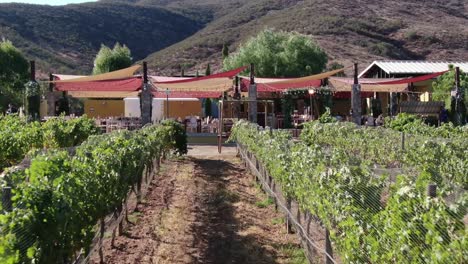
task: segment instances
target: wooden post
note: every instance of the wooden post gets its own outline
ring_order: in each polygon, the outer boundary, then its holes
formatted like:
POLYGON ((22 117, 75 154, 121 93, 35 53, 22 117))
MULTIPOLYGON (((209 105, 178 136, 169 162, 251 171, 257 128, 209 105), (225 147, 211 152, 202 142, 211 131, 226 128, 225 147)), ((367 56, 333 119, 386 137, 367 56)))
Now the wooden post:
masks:
POLYGON ((251 63, 250 66, 250 82, 251 86, 253 84, 255 84, 255 68, 253 63, 251 63))
POLYGON ((30 81, 36 81, 36 77, 35 62, 33 59, 31 62, 30 60, 30 81))
POLYGON ((11 194, 11 187, 10 187, 7 186, 2 188, 2 203, 3 211, 6 212, 10 212, 12 211, 11 194))
POLYGON ((239 100, 240 98, 240 80, 239 76, 235 76, 235 88, 234 99, 239 100))
POLYGON ((142 90, 140 94, 140 100, 141 116, 142 126, 152 122, 152 106, 153 96, 151 92, 151 88, 149 82, 148 84, 147 63, 143 61, 143 85, 142 90))
POLYGON ((402 146, 402 150, 405 150, 405 132, 402 132, 401 134, 402 144, 401 142, 402 146))
POLYGON ((354 83, 352 87, 351 101, 352 111, 352 118, 353 122, 357 124, 359 127, 361 124, 361 112, 362 108, 361 101, 361 88, 358 79, 358 65, 356 62, 354 65, 354 83))
POLYGON ((455 96, 455 120, 456 125, 464 125, 465 123, 465 111, 463 102, 464 94, 464 89, 461 88, 460 79, 460 69, 459 67, 455 67, 455 87, 456 91, 455 96))
POLYGON ((105 231, 105 221, 103 216, 100 220, 100 232, 99 249, 100 263, 102 264, 106 263, 104 261, 104 256, 102 246, 103 248, 103 242, 105 231))
POLYGON ((333 256, 333 252, 331 243, 330 238, 329 230, 327 229, 325 229, 326 242, 325 245, 326 248, 325 249, 327 254, 326 259, 326 264, 332 264, 333 262, 331 258, 328 256, 333 256))
POLYGON ((222 151, 222 147, 223 123, 223 109, 224 109, 223 105, 223 101, 220 101, 218 105, 219 107, 219 120, 218 127, 218 152, 220 155, 222 151))
POLYGON ((50 116, 55 116, 56 114, 56 108, 54 90, 54 82, 53 84, 54 78, 51 72, 49 75, 49 90, 47 94, 47 115, 50 116))
POLYGON ((432 198, 435 198, 437 193, 437 185, 435 184, 429 184, 427 187, 427 195, 432 198))
MULTIPOLYGON (((293 233, 292 231, 292 227, 290 221, 289 216, 286 212, 286 230, 288 234, 292 234, 293 233)), ((287 197, 286 200, 286 204, 287 202, 286 206, 287 210, 291 211, 291 202, 292 204, 291 198, 287 197)))
POLYGON ((248 116, 249 121, 253 123, 257 123, 257 87, 255 83, 255 68, 253 62, 250 66, 250 76, 249 97, 249 118, 248 116))
POLYGON ((240 100, 241 98, 240 89, 240 80, 239 76, 235 76, 235 90, 233 98, 235 100, 232 105, 233 105, 233 117, 237 118, 238 120, 240 117, 241 104, 240 100))

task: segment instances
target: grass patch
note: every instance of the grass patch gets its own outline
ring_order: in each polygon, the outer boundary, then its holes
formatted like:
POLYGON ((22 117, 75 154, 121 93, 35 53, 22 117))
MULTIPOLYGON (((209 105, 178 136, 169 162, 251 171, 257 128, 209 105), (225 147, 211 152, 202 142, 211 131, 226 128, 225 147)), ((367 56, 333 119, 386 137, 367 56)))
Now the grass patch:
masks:
POLYGON ((257 201, 255 204, 256 206, 260 208, 264 208, 268 207, 268 206, 273 204, 274 202, 272 198, 269 197, 261 201, 257 201))
POLYGON ((108 231, 104 233, 104 238, 107 239, 112 237, 112 233, 114 233, 112 231, 108 231))
POLYGON ((293 264, 307 264, 309 263, 305 254, 304 250, 300 247, 296 245, 292 244, 284 244, 286 245, 282 245, 279 247, 279 251, 289 259, 288 263, 293 264))
POLYGON ((285 218, 283 217, 276 217, 278 218, 273 218, 271 221, 272 224, 275 225, 280 225, 285 224, 285 218))
POLYGON ((255 188, 257 191, 262 192, 263 192, 263 191, 262 187, 260 183, 256 181, 252 181, 251 184, 252 182, 251 186, 255 188))
POLYGON ((216 193, 214 198, 213 201, 218 204, 224 202, 231 203, 235 203, 239 201, 240 199, 239 195, 238 194, 225 189, 221 189, 216 193))
POLYGON ((131 222, 135 224, 135 222, 136 224, 140 215, 141 217, 141 212, 134 212, 128 215, 128 220, 131 222))

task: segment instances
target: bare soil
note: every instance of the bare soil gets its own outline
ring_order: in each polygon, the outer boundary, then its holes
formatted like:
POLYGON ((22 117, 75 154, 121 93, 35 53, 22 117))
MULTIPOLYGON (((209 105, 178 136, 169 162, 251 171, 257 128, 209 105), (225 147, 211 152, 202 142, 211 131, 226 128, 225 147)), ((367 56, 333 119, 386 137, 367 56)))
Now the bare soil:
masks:
MULTIPOLYGON (((190 149, 189 156, 182 159, 169 161, 164 164, 160 174, 154 180, 143 203, 138 206, 137 211, 129 217, 132 224, 127 225, 123 234, 115 239, 114 248, 108 237, 104 242, 105 263, 307 263, 296 235, 286 233, 283 216, 275 210, 273 206, 255 183, 251 175, 245 171, 232 148, 223 149, 224 155, 218 155, 216 147, 201 146, 190 149)), ((98 263, 98 256, 93 256, 91 263, 98 263)))

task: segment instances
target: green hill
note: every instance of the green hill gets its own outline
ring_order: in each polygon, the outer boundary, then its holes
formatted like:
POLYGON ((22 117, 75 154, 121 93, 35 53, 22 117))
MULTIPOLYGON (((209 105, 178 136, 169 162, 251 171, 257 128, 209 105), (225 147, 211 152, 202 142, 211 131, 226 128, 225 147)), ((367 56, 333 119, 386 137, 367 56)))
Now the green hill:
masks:
POLYGON ((121 3, 88 3, 87 4, 60 6, 49 6, 18 4, 0 4, 0 38, 9 39, 26 54, 28 58, 37 60, 39 65, 38 69, 44 71, 54 71, 72 73, 88 73, 92 70, 93 59, 101 44, 112 45, 116 42, 128 45, 131 50, 135 60, 142 59, 149 54, 182 40, 200 29, 202 23, 165 9, 153 7, 132 5, 121 3))
POLYGON ((90 72, 95 54, 101 43, 112 45, 117 41, 129 46, 136 60, 147 60, 152 70, 160 74, 179 73, 182 63, 188 71, 203 70, 207 63, 211 63, 213 71, 221 68, 221 50, 223 43, 229 44, 231 52, 237 49, 238 45, 266 27, 299 32, 308 35, 322 46, 332 60, 348 65, 355 61, 360 62, 362 68, 374 59, 418 59, 468 61, 468 2, 463 0, 435 1, 391 0, 386 1, 364 0, 257 0, 253 1, 241 0, 102 0, 96 3, 61 6, 39 6, 19 4, 0 4, 0 35, 11 40, 31 58, 38 60, 40 69, 83 74, 90 72))
MULTIPOLYGON (((203 69, 208 61, 216 70, 221 67, 221 49, 223 43, 228 43, 232 52, 239 44, 266 27, 299 32, 309 35, 319 43, 327 52, 331 60, 347 65, 355 61, 362 63, 361 67, 376 59, 415 59, 468 61, 468 55, 468 3, 462 0, 444 1, 412 1, 392 0, 386 1, 364 0, 350 0, 346 1, 334 0, 311 0, 307 1, 289 0, 258 0, 256 1, 239 1, 236 9, 214 20, 203 29, 187 39, 151 55, 147 59, 152 66, 166 73, 177 72, 180 64, 197 65, 198 69, 203 69)), ((180 2, 194 2, 188 0, 180 2)))

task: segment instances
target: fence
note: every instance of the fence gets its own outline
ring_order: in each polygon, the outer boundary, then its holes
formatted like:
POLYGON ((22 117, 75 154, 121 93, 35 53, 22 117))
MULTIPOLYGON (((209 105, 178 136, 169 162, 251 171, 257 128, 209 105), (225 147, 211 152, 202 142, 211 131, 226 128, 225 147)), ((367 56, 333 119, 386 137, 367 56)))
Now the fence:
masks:
MULTIPOLYGON (((464 210, 457 210, 457 206, 450 204, 456 201, 462 201, 464 190, 459 188, 447 198, 446 194, 451 188, 444 188, 445 170, 438 171, 443 181, 436 181, 427 174, 420 175, 420 168, 418 164, 405 162, 406 157, 419 156, 426 157, 424 150, 431 148, 424 145, 416 151, 411 151, 419 146, 435 139, 384 130, 379 132, 379 137, 366 137, 379 143, 382 149, 367 145, 368 140, 355 141, 351 144, 344 144, 351 133, 343 133, 342 140, 333 141, 334 133, 329 133, 324 138, 310 136, 309 144, 289 144, 287 136, 283 134, 275 141, 274 133, 268 132, 254 125, 241 125, 239 135, 240 143, 246 143, 252 150, 238 144, 240 155, 248 167, 261 183, 263 188, 288 217, 288 223, 294 224, 301 238, 308 257, 311 262, 319 262, 338 263, 342 261, 358 263, 377 262, 400 262, 429 263, 439 258, 439 254, 445 254, 446 262, 454 263, 466 258, 466 250, 459 246, 464 236, 463 222, 467 220, 464 210), (260 155, 278 181, 274 181, 265 167, 250 150, 260 155), (387 160, 370 160, 367 156, 380 156, 385 157, 391 154, 392 163, 386 164, 387 160), (289 193, 292 188, 296 202, 285 199, 281 187, 289 193), (338 146, 342 143, 348 147, 342 149, 327 145, 331 141, 338 146), (329 241, 330 236, 324 226, 331 228, 333 247, 329 241), (339 256, 333 256, 333 248, 341 250, 339 256), (309 208, 317 217, 312 216, 302 208, 309 208), (392 134, 392 139, 388 142, 385 136, 392 134), (354 148, 355 144, 360 144, 362 148, 354 148), (299 207, 296 201, 300 201, 299 207)), ((451 165, 450 160, 443 164, 431 159, 431 167, 451 165)), ((463 158, 463 152, 457 152, 458 159, 463 158)), ((357 133, 359 138, 364 134, 357 133)), ((463 170, 459 168, 457 175, 463 170)))
POLYGON ((301 210, 298 203, 294 200, 284 196, 281 188, 270 175, 262 163, 257 160, 256 157, 242 146, 237 143, 237 148, 240 155, 246 166, 254 176, 256 181, 260 183, 264 191, 274 200, 276 209, 280 208, 286 217, 286 226, 287 232, 292 232, 291 227, 293 226, 300 238, 307 257, 310 263, 324 263, 328 264, 335 263, 341 263, 341 261, 333 255, 333 250, 328 231, 322 224, 320 220, 309 212, 301 210))
POLYGON ((96 118, 95 121, 96 125, 100 128, 102 133, 109 133, 116 130, 136 130, 140 128, 141 128, 142 124, 141 123, 141 118, 120 117, 118 118, 96 118))

